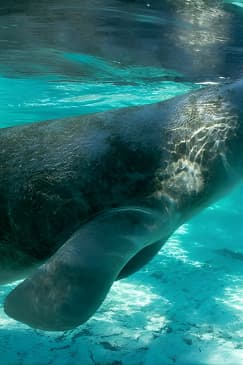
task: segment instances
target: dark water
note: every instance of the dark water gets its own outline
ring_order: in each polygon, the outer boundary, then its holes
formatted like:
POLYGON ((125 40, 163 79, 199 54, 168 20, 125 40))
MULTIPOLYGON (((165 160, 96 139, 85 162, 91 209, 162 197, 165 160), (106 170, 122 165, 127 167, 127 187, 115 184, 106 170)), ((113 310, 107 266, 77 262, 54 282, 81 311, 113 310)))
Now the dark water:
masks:
MULTIPOLYGON (((234 80, 243 76, 243 2, 194 0, 120 1, 116 0, 4 1, 0 1, 0 127, 88 113, 131 105, 137 105, 161 101, 196 88, 229 80, 234 80)), ((243 192, 240 186, 235 192, 181 228, 174 234, 165 247, 149 265, 130 278, 115 284, 109 296, 99 311, 88 323, 73 331, 61 334, 51 334, 30 329, 9 319, 0 311, 0 364, 83 364, 165 365, 170 364, 200 365, 243 364, 243 289, 242 268, 243 256, 241 227, 243 218, 242 201, 243 192)), ((12 286, 5 286, 0 288, 2 306, 3 299, 12 286)))
POLYGON ((41 1, 2 1, 0 10, 1 18, 0 34, 1 50, 1 73, 11 77, 18 76, 29 77, 33 75, 70 77, 76 79, 91 77, 99 79, 99 74, 94 75, 93 65, 88 63, 81 66, 66 57, 66 53, 86 54, 99 57, 124 67, 135 65, 173 69, 182 73, 185 79, 195 81, 216 80, 220 77, 238 77, 242 71, 242 50, 243 42, 241 34, 243 29, 241 8, 217 1, 207 0, 178 1, 168 0, 147 1, 121 0, 83 0, 81 4, 80 0, 41 1))

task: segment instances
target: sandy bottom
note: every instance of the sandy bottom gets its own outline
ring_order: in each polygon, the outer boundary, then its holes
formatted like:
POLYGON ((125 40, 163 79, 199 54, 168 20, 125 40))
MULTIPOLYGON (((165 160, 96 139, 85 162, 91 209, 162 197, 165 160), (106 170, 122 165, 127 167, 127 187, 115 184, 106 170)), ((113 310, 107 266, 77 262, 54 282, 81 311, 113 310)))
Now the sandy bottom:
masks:
MULTIPOLYGON (((27 365, 53 364, 82 365, 167 365, 171 364, 188 365, 243 365, 243 234, 242 230, 243 208, 238 207, 243 191, 242 186, 233 195, 203 212, 200 216, 183 226, 174 234, 154 260, 142 270, 128 279, 116 283, 99 311, 89 322, 73 331, 61 333, 51 333, 33 330, 8 318, 0 307, 0 365, 20 364, 27 365)), ((4 286, 0 292, 0 304, 6 294, 13 286, 4 286)))

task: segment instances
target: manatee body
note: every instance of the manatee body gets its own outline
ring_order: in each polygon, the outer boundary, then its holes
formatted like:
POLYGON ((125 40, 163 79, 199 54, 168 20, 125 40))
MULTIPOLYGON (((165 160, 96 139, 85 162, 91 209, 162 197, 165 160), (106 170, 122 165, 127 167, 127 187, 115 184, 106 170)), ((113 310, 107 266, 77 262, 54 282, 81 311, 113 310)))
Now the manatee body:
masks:
POLYGON ((65 330, 73 328, 88 320, 101 304, 114 281, 135 272, 152 258, 175 229, 198 211, 223 195, 241 179, 243 174, 243 142, 242 113, 243 81, 202 90, 161 103, 111 111, 62 120, 50 121, 0 130, 0 282, 7 283, 27 276, 7 297, 4 306, 8 315, 33 327, 46 330, 65 330))

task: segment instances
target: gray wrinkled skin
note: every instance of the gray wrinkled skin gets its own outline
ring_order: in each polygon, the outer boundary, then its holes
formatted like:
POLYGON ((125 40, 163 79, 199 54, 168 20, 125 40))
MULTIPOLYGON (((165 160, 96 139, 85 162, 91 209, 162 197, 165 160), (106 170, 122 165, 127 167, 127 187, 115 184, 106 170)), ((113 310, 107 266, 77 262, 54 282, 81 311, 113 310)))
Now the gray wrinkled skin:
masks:
POLYGON ((243 82, 239 81, 233 84, 203 90, 162 103, 101 113, 62 120, 50 121, 0 130, 0 282, 5 283, 26 276, 30 277, 11 293, 5 304, 5 310, 9 315, 34 327, 49 330, 61 330, 73 328, 87 320, 101 304, 114 280, 127 276, 141 267, 155 254, 174 230, 188 218, 224 194, 241 179, 243 170, 242 157, 243 142, 242 109, 243 82))

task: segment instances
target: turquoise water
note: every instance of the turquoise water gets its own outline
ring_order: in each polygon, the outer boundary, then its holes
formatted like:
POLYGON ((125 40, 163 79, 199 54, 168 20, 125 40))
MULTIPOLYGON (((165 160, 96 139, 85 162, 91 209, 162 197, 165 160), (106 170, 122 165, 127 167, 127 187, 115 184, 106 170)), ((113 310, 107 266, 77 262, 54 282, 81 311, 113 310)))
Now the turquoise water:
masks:
POLYGON ((243 8, 243 1, 242 0, 236 1, 229 0, 225 0, 225 3, 229 3, 234 5, 237 6, 238 6, 243 8))
MULTIPOLYGON (((64 365, 167 365, 171 364, 186 365, 243 365, 243 234, 242 230, 243 212, 242 204, 243 188, 241 184, 230 194, 178 229, 159 253, 147 266, 129 278, 115 283, 109 295, 95 316, 84 325, 72 331, 61 333, 50 333, 34 330, 7 317, 3 312, 2 304, 5 297, 15 284, 0 286, 0 365, 39 365, 43 364, 64 365)), ((170 60, 171 68, 164 59, 161 65, 159 56, 151 60, 151 65, 130 58, 133 49, 129 49, 129 62, 125 62, 125 51, 110 58, 61 47, 52 44, 47 54, 60 65, 66 64, 62 69, 48 67, 40 61, 25 60, 20 72, 16 72, 6 55, 0 54, 5 61, 0 68, 0 128, 46 120, 96 112, 134 105, 140 105, 161 101, 229 78, 222 65, 211 74, 212 67, 216 64, 212 60, 209 68, 206 57, 196 56, 193 62, 193 77, 188 76, 187 64, 176 54, 177 63, 170 60), (201 75, 202 69, 204 77, 194 78, 196 71, 201 75)), ((184 31, 188 31, 187 39, 190 46, 187 52, 191 59, 202 51, 204 55, 212 51, 212 42, 223 44, 223 34, 213 28, 223 16, 219 11, 201 8, 203 1, 194 1, 197 10, 192 21, 209 19, 202 37, 193 32, 191 19, 185 11, 180 19, 183 31, 178 41, 183 42, 184 31), (203 19, 203 10, 209 10, 203 19), (210 24, 210 16, 215 16, 210 24)), ((154 10, 152 14, 136 9, 136 22, 144 24, 159 23, 162 18, 166 26, 173 23, 168 14, 164 18, 154 10)), ((235 55, 238 64, 242 56, 242 51, 237 42, 233 45, 224 47, 235 55)), ((235 9, 225 15, 233 16, 237 7, 237 17, 241 14, 240 3, 232 1, 235 9)), ((113 14, 115 9, 111 7, 105 11, 113 14)), ((131 19, 133 7, 128 7, 131 19)))
POLYGON ((163 80, 167 78, 181 77, 176 71, 153 67, 147 67, 131 66, 125 67, 119 66, 116 62, 110 63, 104 60, 89 55, 73 54, 64 54, 59 56, 64 59, 68 59, 85 71, 85 75, 70 80, 70 78, 56 75, 22 78, 14 78, 0 77, 0 96, 1 100, 0 121, 0 128, 4 127, 38 121, 92 113, 117 108, 135 105, 139 105, 162 101, 197 88, 200 86, 187 82, 186 83, 163 80))

